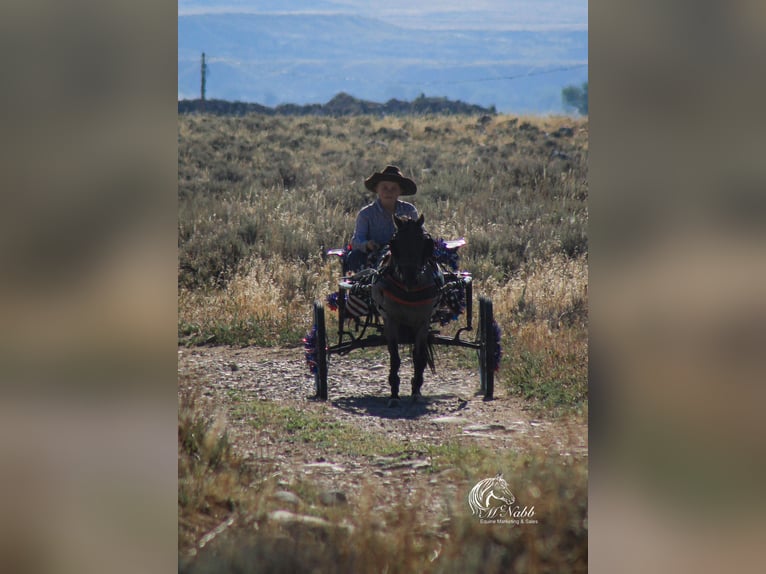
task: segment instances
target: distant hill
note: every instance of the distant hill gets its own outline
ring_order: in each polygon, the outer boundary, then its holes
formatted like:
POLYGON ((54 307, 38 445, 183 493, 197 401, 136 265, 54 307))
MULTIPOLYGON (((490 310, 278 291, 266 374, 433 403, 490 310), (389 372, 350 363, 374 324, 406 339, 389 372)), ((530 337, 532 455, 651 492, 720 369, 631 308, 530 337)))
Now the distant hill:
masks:
POLYGON ((370 17, 345 13, 325 14, 281 13, 214 13, 178 15, 178 100, 199 98, 200 92, 200 57, 204 51, 208 68, 206 97, 210 99, 260 103, 271 108, 287 102, 304 105, 326 102, 341 91, 363 101, 413 100, 423 93, 515 113, 563 113, 561 90, 568 85, 580 85, 587 80, 588 30, 416 29, 370 17))
POLYGON ((358 99, 344 93, 340 93, 325 104, 310 104, 306 105, 282 104, 275 107, 269 107, 257 103, 237 102, 216 99, 203 102, 199 99, 189 100, 179 100, 178 105, 178 114, 184 114, 204 112, 216 115, 227 115, 240 116, 252 113, 271 115, 296 115, 343 116, 371 114, 382 115, 443 114, 493 115, 497 112, 494 107, 487 108, 441 97, 427 97, 423 95, 410 102, 392 99, 383 104, 358 99))

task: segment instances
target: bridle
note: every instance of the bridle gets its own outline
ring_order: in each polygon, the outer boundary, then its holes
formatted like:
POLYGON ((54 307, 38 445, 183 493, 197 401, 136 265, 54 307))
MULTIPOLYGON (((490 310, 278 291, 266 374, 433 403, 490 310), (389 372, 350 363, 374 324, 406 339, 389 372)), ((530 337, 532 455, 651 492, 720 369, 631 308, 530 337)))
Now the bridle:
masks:
MULTIPOLYGON (((417 255, 411 259, 420 259, 419 262, 410 261, 402 262, 401 252, 396 256, 394 251, 399 251, 398 246, 398 242, 402 240, 396 232, 391 240, 389 247, 391 253, 391 257, 388 268, 390 276, 396 280, 400 287, 408 291, 413 290, 417 290, 423 276, 427 272, 429 261, 429 256, 425 254, 425 246, 434 244, 432 238, 427 232, 423 232, 420 240, 421 246, 417 251, 417 255)), ((428 249, 429 252, 433 250, 428 249)))

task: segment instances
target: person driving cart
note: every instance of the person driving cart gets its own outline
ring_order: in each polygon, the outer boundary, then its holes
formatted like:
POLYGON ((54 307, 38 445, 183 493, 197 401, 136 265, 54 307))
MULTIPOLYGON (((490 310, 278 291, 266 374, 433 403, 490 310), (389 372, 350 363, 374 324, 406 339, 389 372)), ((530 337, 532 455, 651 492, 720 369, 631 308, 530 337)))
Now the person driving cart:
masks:
POLYGON ((364 181, 365 187, 378 196, 373 202, 360 210, 357 216, 354 233, 351 242, 352 249, 348 254, 344 267, 344 272, 355 272, 369 266, 369 258, 389 242, 395 231, 394 216, 418 219, 418 212, 413 204, 399 200, 399 196, 414 195, 417 191, 417 185, 412 179, 405 177, 397 166, 389 165, 382 172, 375 172, 364 181))

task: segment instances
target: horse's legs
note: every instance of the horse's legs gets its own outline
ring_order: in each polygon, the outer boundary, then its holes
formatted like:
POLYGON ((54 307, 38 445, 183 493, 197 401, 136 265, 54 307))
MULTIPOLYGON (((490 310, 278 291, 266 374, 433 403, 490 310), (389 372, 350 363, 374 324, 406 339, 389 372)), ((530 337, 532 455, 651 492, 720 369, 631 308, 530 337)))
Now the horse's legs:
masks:
POLYGON ((398 373, 401 363, 401 362, 398 350, 398 343, 396 339, 388 337, 388 348, 390 359, 390 367, 388 381, 391 388, 391 400, 399 400, 399 391, 400 379, 398 373))
POLYGON ((413 402, 421 396, 421 390, 424 380, 424 372, 429 360, 429 335, 428 322, 425 327, 421 327, 416 334, 412 352, 414 376, 411 381, 413 402))
POLYGON ((413 346, 413 362, 414 372, 411 381, 413 401, 416 401, 421 395, 421 388, 425 378, 423 376, 427 362, 426 348, 425 344, 420 343, 413 346))

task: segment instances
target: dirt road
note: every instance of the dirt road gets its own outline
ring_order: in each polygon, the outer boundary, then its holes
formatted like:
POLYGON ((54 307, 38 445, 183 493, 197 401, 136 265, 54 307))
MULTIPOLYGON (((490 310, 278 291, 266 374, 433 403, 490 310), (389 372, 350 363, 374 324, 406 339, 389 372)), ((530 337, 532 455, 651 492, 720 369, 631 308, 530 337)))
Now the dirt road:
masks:
POLYGON ((288 511, 300 511, 305 504, 295 486, 300 482, 314 484, 324 505, 341 504, 351 512, 361 504, 380 512, 381 527, 385 527, 385 510, 403 502, 428 510, 423 515, 435 528, 449 513, 449 504, 462 504, 471 486, 454 468, 433 469, 425 445, 479 445, 490 452, 544 450, 549 457, 587 457, 587 421, 574 419, 549 419, 536 413, 520 398, 509 396, 501 382, 496 384, 495 400, 485 401, 478 391, 478 370, 458 366, 457 361, 442 352, 436 356, 436 375, 427 371, 422 400, 413 404, 408 396, 411 362, 405 358, 402 365, 402 401, 399 407, 388 407, 387 358, 386 350, 361 356, 331 357, 329 372, 329 401, 314 401, 314 382, 305 363, 302 348, 204 348, 178 349, 179 388, 193 386, 224 415, 232 444, 245 460, 254 464, 269 465, 277 494, 276 504, 288 511), (404 453, 394 457, 374 452, 354 456, 337 449, 322 448, 315 443, 285 440, 278 429, 257 428, 238 408, 257 400, 321 417, 322 421, 336 421, 388 441, 402 441, 404 453))
POLYGON ((329 370, 329 401, 314 401, 314 381, 306 366, 301 348, 243 348, 209 347, 190 349, 180 348, 178 352, 179 376, 200 389, 203 395, 225 414, 235 448, 247 458, 262 457, 266 449, 287 484, 297 476, 313 476, 324 487, 349 494, 356 484, 351 478, 365 475, 393 483, 413 474, 429 461, 417 458, 407 463, 389 463, 383 458, 330 455, 309 444, 286 444, 277 437, 264 435, 243 419, 233 415, 232 408, 241 399, 270 401, 302 410, 312 411, 353 426, 363 432, 376 433, 411 444, 415 453, 419 444, 437 445, 456 440, 464 444, 474 443, 493 449, 525 449, 541 447, 564 456, 588 456, 587 420, 549 419, 534 414, 524 400, 508 395, 501 382, 496 384, 495 399, 486 402, 478 391, 478 370, 455 366, 456 362, 443 351, 436 356, 436 374, 426 373, 422 400, 413 404, 407 395, 412 364, 406 357, 402 365, 402 400, 399 407, 388 407, 388 356, 385 350, 362 357, 332 357, 329 370))

